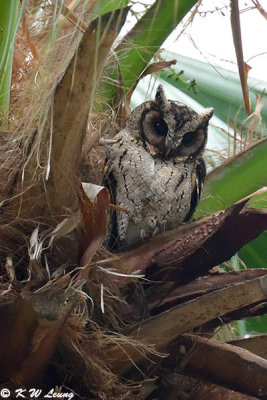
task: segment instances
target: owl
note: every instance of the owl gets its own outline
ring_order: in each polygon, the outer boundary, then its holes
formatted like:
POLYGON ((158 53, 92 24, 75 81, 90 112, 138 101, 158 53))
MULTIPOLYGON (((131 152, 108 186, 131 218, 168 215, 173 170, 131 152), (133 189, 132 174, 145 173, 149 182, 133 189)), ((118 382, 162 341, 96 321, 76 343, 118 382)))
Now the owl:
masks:
POLYGON ((174 227, 190 219, 199 201, 206 171, 203 154, 207 140, 207 130, 209 121, 213 113, 213 108, 208 108, 199 114, 180 102, 168 100, 161 84, 156 91, 155 100, 146 102, 134 109, 126 123, 126 127, 115 136, 113 144, 107 148, 107 172, 104 183, 110 189, 112 201, 118 208, 112 211, 111 226, 107 240, 109 249, 114 250, 128 248, 151 237, 160 232, 174 227))

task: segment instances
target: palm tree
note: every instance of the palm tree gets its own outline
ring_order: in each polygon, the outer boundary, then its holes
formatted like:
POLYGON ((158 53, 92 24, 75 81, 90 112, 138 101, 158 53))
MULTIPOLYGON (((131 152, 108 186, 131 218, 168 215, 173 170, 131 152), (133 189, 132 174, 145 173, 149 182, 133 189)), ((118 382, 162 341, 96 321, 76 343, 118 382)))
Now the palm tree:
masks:
MULTIPOLYGON (((111 206, 108 189, 94 184, 101 182, 104 155, 99 138, 114 135, 125 123, 133 90, 141 77, 173 66, 174 62, 156 61, 148 65, 164 40, 184 16, 190 11, 197 1, 178 1, 156 0, 123 39, 115 43, 132 4, 127 1, 95 1, 89 4, 81 0, 77 2, 10 2, 10 8, 1 15, 14 17, 6 29, 10 34, 2 49, 2 93, 1 212, 1 339, 0 343, 1 375, 1 388, 10 390, 14 398, 19 388, 26 388, 25 395, 30 395, 29 389, 38 387, 42 396, 52 388, 52 393, 74 393, 84 398, 121 399, 138 398, 196 398, 196 389, 201 399, 213 393, 213 398, 229 397, 232 389, 236 391, 236 398, 267 398, 266 362, 264 352, 265 336, 228 342, 211 337, 221 325, 247 317, 264 315, 266 306, 266 269, 252 269, 226 273, 214 272, 213 268, 228 260, 244 246, 262 233, 267 225, 265 190, 260 188, 266 177, 265 160, 267 140, 262 139, 211 173, 208 178, 203 200, 198 211, 199 218, 160 234, 137 248, 118 254, 110 254, 103 246, 111 206), (16 31, 11 102, 6 89, 10 81, 11 51, 16 31), (235 186, 235 182, 241 179, 245 183, 239 191, 235 186), (254 199, 256 207, 245 207, 250 199, 254 199), (247 174, 255 180, 247 182, 247 174), (225 205, 222 211, 221 198, 225 205)), ((246 105, 248 96, 247 81, 240 73, 246 105)), ((238 11, 232 4, 232 19, 238 21, 238 11)))

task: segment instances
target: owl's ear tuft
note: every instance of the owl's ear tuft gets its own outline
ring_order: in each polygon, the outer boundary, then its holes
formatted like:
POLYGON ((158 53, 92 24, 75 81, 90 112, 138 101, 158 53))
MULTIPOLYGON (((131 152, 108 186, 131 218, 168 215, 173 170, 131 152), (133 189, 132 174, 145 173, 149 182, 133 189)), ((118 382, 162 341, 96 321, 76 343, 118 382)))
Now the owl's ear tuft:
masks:
POLYGON ((162 106, 166 105, 167 107, 168 103, 168 100, 166 96, 162 85, 160 84, 157 89, 155 97, 155 101, 158 105, 162 107, 162 106))
POLYGON ((199 114, 199 119, 202 121, 201 124, 203 127, 207 127, 208 124, 210 119, 212 116, 214 112, 214 108, 208 108, 206 109, 202 112, 199 114))

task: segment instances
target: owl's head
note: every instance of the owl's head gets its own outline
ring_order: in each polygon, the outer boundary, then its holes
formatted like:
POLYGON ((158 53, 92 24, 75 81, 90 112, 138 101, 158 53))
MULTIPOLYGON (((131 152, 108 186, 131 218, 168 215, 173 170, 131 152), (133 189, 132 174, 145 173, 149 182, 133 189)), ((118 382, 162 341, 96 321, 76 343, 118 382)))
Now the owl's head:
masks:
POLYGON ((133 111, 129 119, 127 124, 137 139, 143 142, 143 146, 154 156, 159 156, 165 159, 175 158, 182 159, 197 157, 203 153, 207 139, 207 129, 209 121, 213 113, 213 108, 205 109, 202 113, 198 114, 192 109, 181 103, 167 99, 164 92, 163 87, 159 84, 154 101, 149 101, 142 104, 133 111))

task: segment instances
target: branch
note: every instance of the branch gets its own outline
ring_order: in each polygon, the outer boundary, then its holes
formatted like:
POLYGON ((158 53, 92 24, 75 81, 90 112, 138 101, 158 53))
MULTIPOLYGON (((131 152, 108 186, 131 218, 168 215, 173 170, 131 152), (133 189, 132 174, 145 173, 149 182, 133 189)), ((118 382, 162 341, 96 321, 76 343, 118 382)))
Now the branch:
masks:
POLYGON ((107 350, 107 358, 110 359, 111 368, 118 373, 122 374, 145 358, 151 345, 157 351, 164 351, 165 347, 177 338, 180 334, 200 326, 216 317, 220 317, 232 311, 253 303, 266 299, 267 291, 267 276, 263 276, 252 281, 240 284, 224 289, 218 290, 202 296, 164 312, 136 325, 125 333, 129 338, 137 340, 143 345, 148 347, 141 352, 137 349, 129 344, 124 347, 124 352, 119 348, 114 347, 107 350))
POLYGON ((250 115, 251 113, 251 105, 249 95, 248 85, 247 80, 248 76, 248 72, 250 68, 244 61, 243 57, 242 40, 240 22, 239 13, 239 9, 238 0, 231 0, 231 20, 232 32, 237 61, 238 65, 239 73, 245 105, 247 114, 250 115))
POLYGON ((51 162, 51 177, 50 181, 56 190, 55 197, 52 190, 53 204, 57 203, 60 207, 68 207, 73 208, 73 202, 77 202, 77 195, 73 189, 72 185, 68 185, 69 181, 73 182, 75 186, 80 185, 80 176, 82 147, 89 111, 91 109, 99 76, 105 63, 111 47, 118 34, 120 29, 124 22, 128 11, 128 8, 105 15, 92 23, 86 32, 79 46, 77 53, 73 58, 60 83, 56 88, 53 112, 54 116, 53 123, 53 136, 51 162))
POLYGON ((218 384, 230 389, 242 392, 242 393, 255 396, 261 399, 266 399, 267 393, 267 361, 264 359, 246 350, 213 339, 209 339, 187 334, 182 336, 167 349, 171 355, 164 360, 164 365, 174 365, 178 366, 178 372, 187 375, 198 377, 207 380, 212 383, 218 384))
POLYGON ((267 270, 263 268, 259 269, 252 269, 230 272, 229 273, 211 274, 200 279, 195 280, 185 285, 180 285, 175 282, 165 282, 151 285, 147 293, 146 299, 147 303, 148 311, 154 315, 171 308, 172 307, 208 293, 235 285, 247 282, 259 277, 267 275, 267 270))
POLYGON ((228 343, 232 345, 240 347, 249 351, 265 359, 267 359, 267 335, 261 334, 263 335, 257 335, 249 338, 233 340, 228 343))
POLYGON ((263 230, 267 229, 267 214, 266 210, 254 209, 243 209, 248 200, 256 194, 264 193, 267 190, 263 188, 251 195, 246 197, 227 209, 185 224, 173 230, 164 232, 153 238, 145 244, 133 250, 122 253, 127 269, 123 272, 130 273, 137 271, 145 272, 148 279, 166 281, 173 281, 185 283, 205 274, 213 267, 229 259, 247 243, 257 237, 263 230))

